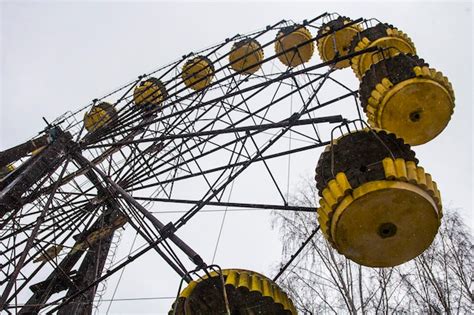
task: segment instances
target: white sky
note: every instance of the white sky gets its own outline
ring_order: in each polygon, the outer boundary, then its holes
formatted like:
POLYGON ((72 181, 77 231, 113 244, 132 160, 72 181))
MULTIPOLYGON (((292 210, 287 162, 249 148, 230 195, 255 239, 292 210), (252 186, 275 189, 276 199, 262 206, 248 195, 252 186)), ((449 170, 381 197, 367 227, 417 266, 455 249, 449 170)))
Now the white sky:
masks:
MULTIPOLYGON (((394 25, 409 35, 416 45, 420 57, 449 78, 453 85, 456 97, 456 107, 451 122, 442 134, 427 144, 414 148, 421 165, 432 174, 441 192, 445 206, 461 208, 468 224, 473 227, 472 196, 472 6, 471 2, 376 2, 354 3, 330 2, 230 3, 206 2, 171 3, 165 2, 49 2, 1 1, 0 151, 32 137, 44 128, 43 115, 50 121, 66 111, 81 107, 98 97, 150 70, 174 60, 189 52, 207 47, 237 33, 247 33, 284 19, 299 21, 312 18, 324 12, 336 12, 354 18, 375 18, 394 25)), ((224 267, 246 267, 274 276, 281 250, 277 232, 271 231, 268 213, 253 215, 239 213, 227 215, 228 225, 252 220, 259 229, 258 240, 240 233, 235 229, 223 234, 222 249, 217 262, 224 267), (238 241, 249 246, 248 252, 233 256, 231 244, 238 241)), ((178 283, 171 270, 155 254, 151 253, 128 268, 115 298, 175 296, 178 283)), ((149 300, 151 301, 114 302, 110 313, 144 313, 165 314, 171 304, 171 300, 149 300)), ((197 245, 207 256, 215 241, 216 231, 204 232, 202 226, 195 226, 181 236, 192 238, 197 234, 206 241, 197 245)), ((291 183, 296 184, 299 178, 312 175, 319 151, 314 151, 312 159, 301 161, 304 166, 295 173, 291 183)), ((343 75, 350 86, 354 89, 358 84, 349 68, 343 75)), ((116 277, 109 281, 109 288, 114 288, 116 277)), ((309 63, 316 64, 319 59, 316 55, 309 63)), ((129 240, 124 240, 123 246, 127 247, 129 240)), ((104 297, 110 296, 110 289, 104 297)))

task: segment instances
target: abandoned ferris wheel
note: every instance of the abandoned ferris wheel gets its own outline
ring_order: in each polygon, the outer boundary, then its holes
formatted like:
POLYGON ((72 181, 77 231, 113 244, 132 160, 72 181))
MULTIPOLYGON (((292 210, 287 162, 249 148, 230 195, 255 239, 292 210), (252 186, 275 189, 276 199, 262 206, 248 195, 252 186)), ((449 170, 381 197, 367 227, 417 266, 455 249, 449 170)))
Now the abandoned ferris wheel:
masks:
POLYGON ((374 267, 387 267, 401 264, 421 254, 433 241, 441 221, 442 209, 440 194, 430 175, 420 166, 411 146, 424 144, 434 138, 447 126, 454 109, 454 92, 447 78, 416 55, 415 45, 405 33, 393 26, 373 19, 355 19, 327 13, 299 23, 281 21, 249 34, 237 35, 209 48, 191 53, 133 81, 78 110, 64 115, 47 124, 45 130, 28 141, 0 153, 0 266, 1 310, 23 314, 47 312, 91 314, 99 285, 142 255, 159 255, 182 280, 179 294, 170 306, 170 314, 297 314, 291 298, 275 283, 291 261, 283 263, 279 273, 271 278, 256 272, 232 267, 228 269, 207 261, 177 233, 207 206, 223 206, 316 212, 319 228, 307 235, 309 240, 319 229, 339 253, 362 265, 374 267), (315 179, 320 206, 316 209, 291 204, 278 183, 278 172, 267 165, 271 161, 311 151, 325 146, 316 166, 315 179), (261 203, 251 198, 235 201, 226 200, 238 178, 258 166, 267 176, 253 178, 255 191, 265 185, 274 187, 280 197, 272 203, 261 203), (133 229, 147 244, 119 260, 115 254, 123 228, 133 229), (176 221, 164 223, 152 210, 168 204, 180 205, 183 213, 176 221), (350 67, 361 83, 354 91, 336 78, 336 73, 350 67), (354 104, 354 117, 343 117, 335 106, 344 101, 354 104), (291 148, 280 143, 291 134, 296 140, 291 148), (328 85, 337 85, 341 92, 327 96, 328 85), (332 110, 333 115, 321 115, 332 110))

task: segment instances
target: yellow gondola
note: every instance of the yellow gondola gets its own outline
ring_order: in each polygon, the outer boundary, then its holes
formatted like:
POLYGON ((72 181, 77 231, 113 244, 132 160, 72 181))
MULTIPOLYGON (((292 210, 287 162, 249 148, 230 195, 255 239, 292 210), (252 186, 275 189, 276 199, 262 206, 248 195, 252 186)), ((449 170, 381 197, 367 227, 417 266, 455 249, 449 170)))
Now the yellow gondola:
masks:
POLYGON ((102 127, 109 126, 114 123, 117 119, 117 113, 114 107, 110 103, 102 102, 98 104, 93 106, 90 111, 85 113, 84 118, 84 125, 87 131, 91 132, 97 130, 102 127))
POLYGON ((385 129, 396 134, 412 145, 417 145, 425 143, 436 137, 447 125, 453 112, 455 96, 451 84, 443 74, 431 68, 419 57, 400 54, 395 57, 383 60, 371 67, 361 82, 359 91, 362 106, 367 115, 369 124, 374 127, 385 129))
POLYGON ((184 82, 187 87, 198 91, 203 89, 209 86, 214 76, 214 68, 213 64, 207 57, 203 56, 197 56, 193 58, 188 60, 187 60, 182 69, 182 78, 184 82))
POLYGON ((347 134, 332 143, 320 157, 316 170, 316 180, 320 198, 318 213, 318 219, 323 233, 335 249, 348 258, 362 265, 373 267, 392 267, 403 263, 421 254, 432 242, 439 228, 442 212, 440 194, 435 183, 418 163, 414 153, 403 140, 386 131, 368 129, 347 134))
POLYGON ((356 56, 351 59, 351 67, 358 78, 361 79, 369 68, 374 64, 383 59, 403 53, 415 55, 416 51, 415 46, 409 37, 404 33, 391 25, 383 23, 380 23, 364 30, 354 37, 351 44, 350 53, 355 52, 372 47, 376 47, 384 49, 383 52, 371 52, 356 56))
POLYGON ((239 269, 223 269, 222 274, 227 298, 224 298, 221 276, 215 272, 210 272, 210 277, 205 276, 201 279, 190 282, 186 288, 181 292, 168 314, 173 315, 208 315, 227 314, 227 310, 225 301, 228 301, 229 310, 231 314, 251 315, 256 314, 293 315, 298 314, 290 298, 272 281, 266 277, 258 273, 251 271, 239 269))
POLYGON ((277 58, 285 65, 291 67, 295 67, 300 65, 309 61, 314 52, 314 41, 304 44, 303 43, 312 39, 311 33, 306 27, 299 25, 294 25, 283 28, 278 32, 275 43, 275 50, 276 54, 280 54, 277 58))
POLYGON ((240 73, 253 74, 261 68, 261 64, 257 64, 262 61, 264 57, 264 53, 262 48, 260 44, 256 40, 252 39, 244 39, 234 44, 229 55, 229 61, 231 68, 235 71, 240 73))
POLYGON ((161 104, 167 96, 167 91, 163 83, 159 79, 151 77, 146 80, 140 83, 140 85, 135 88, 133 98, 136 105, 141 107, 147 110, 151 110, 155 108, 161 104))
MULTIPOLYGON (((352 21, 351 19, 341 16, 322 25, 318 32, 318 37, 322 36, 335 30, 340 29, 340 30, 326 36, 322 37, 317 40, 317 44, 320 57, 325 62, 332 60, 336 57, 336 52, 338 53, 338 57, 346 56, 349 52, 351 43, 354 37, 362 30, 359 25, 355 24, 345 27, 344 26, 352 21)), ((335 64, 335 67, 339 69, 345 68, 350 66, 350 60, 346 59, 335 64)))

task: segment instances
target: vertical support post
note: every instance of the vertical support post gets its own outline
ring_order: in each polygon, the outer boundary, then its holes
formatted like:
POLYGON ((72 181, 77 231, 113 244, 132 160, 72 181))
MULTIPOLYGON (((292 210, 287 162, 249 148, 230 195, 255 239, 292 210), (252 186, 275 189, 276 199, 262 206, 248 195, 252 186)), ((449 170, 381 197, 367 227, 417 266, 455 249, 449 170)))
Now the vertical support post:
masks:
POLYGON ((65 164, 60 173, 59 178, 44 207, 41 213, 37 219, 34 227, 29 237, 28 238, 22 253, 17 263, 13 272, 10 276, 10 278, 0 299, 0 310, 4 308, 7 300, 12 289, 15 283, 19 273, 23 267, 25 261, 28 253, 31 248, 36 237, 39 231, 39 229, 50 206, 53 200, 54 195, 59 186, 59 183, 63 176, 67 168, 69 161, 70 160, 66 160, 65 164))
MULTIPOLYGON (((80 277, 76 287, 71 287, 67 293, 66 298, 71 296, 77 292, 83 289, 98 278, 102 273, 112 241, 113 234, 108 237, 103 239, 102 239, 90 247, 78 270, 78 274, 80 277)), ((72 301, 58 311, 58 315, 79 314, 92 314, 93 310, 94 300, 98 285, 95 285, 81 295, 76 296, 72 301)))

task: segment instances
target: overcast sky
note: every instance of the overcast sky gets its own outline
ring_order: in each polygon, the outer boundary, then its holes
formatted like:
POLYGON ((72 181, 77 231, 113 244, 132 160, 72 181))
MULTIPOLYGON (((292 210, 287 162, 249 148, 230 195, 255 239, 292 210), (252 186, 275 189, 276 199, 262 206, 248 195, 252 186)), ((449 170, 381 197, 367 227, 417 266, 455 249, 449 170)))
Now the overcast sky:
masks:
MULTIPOLYGON (((283 19, 298 21, 312 18, 324 12, 336 12, 354 18, 373 17, 396 26, 408 34, 416 45, 419 55, 433 67, 444 73, 453 84, 456 98, 456 105, 452 119, 442 134, 429 143, 414 148, 421 165, 434 176, 442 195, 444 206, 461 208, 467 223, 473 227, 472 202, 472 145, 472 4, 468 2, 367 2, 361 3, 319 2, 313 1, 304 3, 286 2, 238 2, 232 3, 210 2, 92 2, 1 1, 0 151, 13 146, 35 135, 45 127, 41 117, 52 120, 64 112, 81 107, 98 97, 150 70, 174 60, 189 52, 203 48, 239 33, 246 33, 283 19)), ((157 256, 152 254, 128 268, 116 298, 174 296, 179 283, 157 256)), ((279 261, 281 249, 277 232, 271 230, 269 217, 266 213, 247 217, 243 214, 234 214, 227 220, 254 220, 260 227, 261 238, 248 254, 230 258, 222 253, 217 262, 225 266, 243 267, 262 272, 272 276, 279 261)), ((114 302, 110 313, 144 313, 165 314, 172 302, 167 299, 129 302, 114 302)), ((313 172, 319 151, 294 175, 293 183, 313 172)), ((346 69, 347 80, 354 89, 358 84, 350 69, 346 69)), ((224 233, 225 238, 232 244, 237 236, 224 233)), ((108 287, 113 289, 116 279, 110 279, 108 287)), ((309 63, 315 64, 320 61, 316 55, 309 63)), ((253 242, 242 236, 240 242, 253 242)), ((215 231, 210 237, 214 243, 216 235, 215 231)), ((103 298, 110 296, 110 289, 103 298)), ((124 246, 131 242, 125 239, 124 246)))

